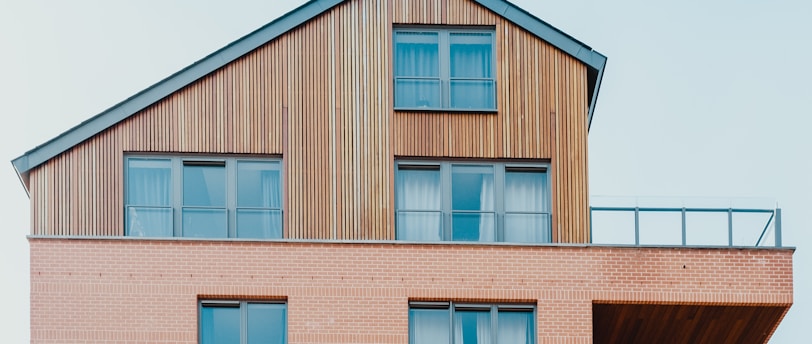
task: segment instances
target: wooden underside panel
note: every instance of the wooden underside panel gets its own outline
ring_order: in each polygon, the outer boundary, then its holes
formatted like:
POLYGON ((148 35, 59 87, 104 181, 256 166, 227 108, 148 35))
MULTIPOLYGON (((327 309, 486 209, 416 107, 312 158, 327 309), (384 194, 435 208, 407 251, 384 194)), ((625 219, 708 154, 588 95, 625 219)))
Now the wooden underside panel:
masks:
POLYGON ((248 154, 284 158, 284 219, 286 238, 394 240, 393 173, 395 157, 451 157, 476 159, 501 158, 551 162, 553 183, 554 239, 563 242, 588 242, 586 151, 586 68, 582 64, 486 9, 467 0, 357 0, 345 2, 147 108, 31 171, 32 233, 40 235, 123 235, 124 215, 123 157, 129 152, 248 154), (409 113, 392 111, 392 27, 409 23, 489 26, 496 28, 497 113, 409 113))
POLYGON ((789 307, 780 305, 662 305, 640 304, 593 304, 593 336, 595 344, 624 343, 675 343, 720 344, 727 343, 746 344, 766 343, 789 307))

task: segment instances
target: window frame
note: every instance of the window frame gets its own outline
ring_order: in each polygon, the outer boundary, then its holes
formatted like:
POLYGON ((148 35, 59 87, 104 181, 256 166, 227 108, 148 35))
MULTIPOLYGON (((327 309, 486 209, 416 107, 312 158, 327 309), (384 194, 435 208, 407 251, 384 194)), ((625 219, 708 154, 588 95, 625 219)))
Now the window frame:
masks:
POLYGON ((496 75, 497 71, 496 64, 496 29, 492 26, 427 26, 406 25, 402 26, 394 26, 392 35, 393 97, 393 110, 403 111, 463 112, 484 113, 494 113, 498 111, 497 89, 498 87, 496 75), (438 33, 438 68, 440 88, 440 107, 419 107, 397 106, 397 84, 399 79, 420 79, 414 76, 400 76, 396 75, 397 57, 397 35, 402 32, 419 33, 438 33), (450 35, 459 33, 485 33, 490 35, 491 53, 490 78, 467 78, 463 77, 451 78, 451 71, 450 35), (451 106, 451 83, 453 79, 462 80, 490 80, 493 85, 493 108, 463 108, 451 106))
POLYGON ((400 159, 395 161, 394 186, 395 236, 397 240, 402 240, 398 226, 398 220, 401 212, 439 212, 432 210, 403 210, 399 208, 397 199, 399 175, 402 167, 417 169, 432 169, 436 166, 440 174, 440 187, 441 207, 439 211, 441 215, 441 227, 442 237, 440 242, 468 242, 489 243, 493 242, 525 244, 552 243, 552 204, 550 168, 551 164, 547 162, 480 161, 428 160, 416 160, 400 159), (495 219, 495 238, 491 241, 467 241, 453 240, 453 216, 455 212, 462 213, 467 211, 453 209, 452 200, 453 196, 452 185, 453 166, 488 166, 493 167, 494 208, 493 212, 495 219), (511 168, 515 171, 526 170, 542 172, 546 175, 545 192, 542 196, 546 207, 542 212, 525 212, 505 211, 505 188, 506 174, 511 168), (546 216, 548 226, 547 241, 529 242, 519 242, 505 241, 505 214, 541 214, 546 216))
POLYGON ((537 326, 538 317, 536 304, 527 303, 490 303, 443 301, 409 301, 409 308, 408 324, 409 336, 409 344, 415 344, 415 339, 413 335, 414 326, 412 314, 412 309, 423 309, 446 310, 448 315, 449 327, 450 333, 448 334, 449 344, 455 343, 455 314, 459 311, 488 311, 490 315, 491 339, 491 343, 499 344, 498 337, 499 313, 512 312, 532 313, 532 321, 527 324, 532 327, 529 332, 533 334, 529 339, 529 344, 536 344, 538 339, 537 326))
MULTIPOLYGON (((123 170, 123 200, 124 236, 130 236, 129 215, 129 209, 133 207, 145 207, 129 203, 129 164, 130 160, 165 161, 170 161, 170 205, 161 208, 170 209, 172 213, 172 235, 165 237, 186 238, 196 238, 183 235, 183 212, 184 208, 197 209, 214 209, 219 207, 188 205, 184 204, 184 166, 205 165, 215 166, 220 165, 224 166, 225 171, 225 210, 227 214, 227 237, 197 237, 204 239, 237 239, 237 210, 242 209, 262 209, 274 211, 279 211, 280 217, 282 217, 280 238, 244 238, 258 240, 284 238, 284 186, 284 164, 281 157, 276 156, 234 155, 184 155, 162 154, 125 154, 123 170), (266 162, 275 163, 279 172, 279 208, 269 207, 238 207, 238 166, 239 162, 266 162)), ((144 236, 163 238, 166 236, 144 236)))
POLYGON ((248 316, 248 304, 266 304, 283 305, 284 315, 284 322, 283 326, 284 332, 282 335, 283 339, 283 343, 287 343, 288 335, 288 307, 286 300, 232 300, 210 299, 199 299, 197 308, 198 314, 198 319, 197 323, 198 327, 198 343, 202 343, 204 329, 202 325, 203 319, 203 311, 204 307, 239 308, 240 316, 239 322, 240 330, 240 344, 244 344, 248 343, 248 326, 247 322, 248 316))

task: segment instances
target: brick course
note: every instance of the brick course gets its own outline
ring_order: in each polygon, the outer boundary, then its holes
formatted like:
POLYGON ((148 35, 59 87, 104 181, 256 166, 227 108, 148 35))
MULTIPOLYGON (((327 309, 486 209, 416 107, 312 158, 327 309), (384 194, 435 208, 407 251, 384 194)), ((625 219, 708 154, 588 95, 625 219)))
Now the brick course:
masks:
POLYGON ((499 302, 537 302, 538 343, 592 343, 592 301, 742 305, 788 305, 792 303, 792 249, 661 248, 581 246, 532 246, 441 244, 285 242, 51 238, 31 237, 31 343, 141 343, 145 342, 190 343, 197 342, 197 303, 200 298, 248 299, 288 299, 288 343, 408 343, 408 300, 443 300, 499 302))

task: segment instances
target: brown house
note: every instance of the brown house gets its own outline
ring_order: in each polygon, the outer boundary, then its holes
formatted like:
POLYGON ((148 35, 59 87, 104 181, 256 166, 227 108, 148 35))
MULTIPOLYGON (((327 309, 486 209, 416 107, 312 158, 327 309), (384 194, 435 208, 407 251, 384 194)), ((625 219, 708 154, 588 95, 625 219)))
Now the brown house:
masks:
POLYGON ((792 303, 792 249, 771 249, 610 246, 592 245, 587 174, 587 137, 606 61, 602 54, 503 0, 313 0, 12 161, 31 199, 31 342, 372 343, 652 343, 765 343, 792 303))

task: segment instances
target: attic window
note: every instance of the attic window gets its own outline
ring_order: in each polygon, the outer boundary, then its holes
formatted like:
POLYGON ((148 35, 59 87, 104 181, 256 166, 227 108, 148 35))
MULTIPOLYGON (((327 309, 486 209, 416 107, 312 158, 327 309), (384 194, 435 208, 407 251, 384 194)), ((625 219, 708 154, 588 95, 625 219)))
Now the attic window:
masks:
POLYGON ((478 29, 423 29, 404 28, 394 30, 394 69, 395 109, 404 110, 446 110, 491 111, 496 110, 494 68, 494 31, 478 29))

